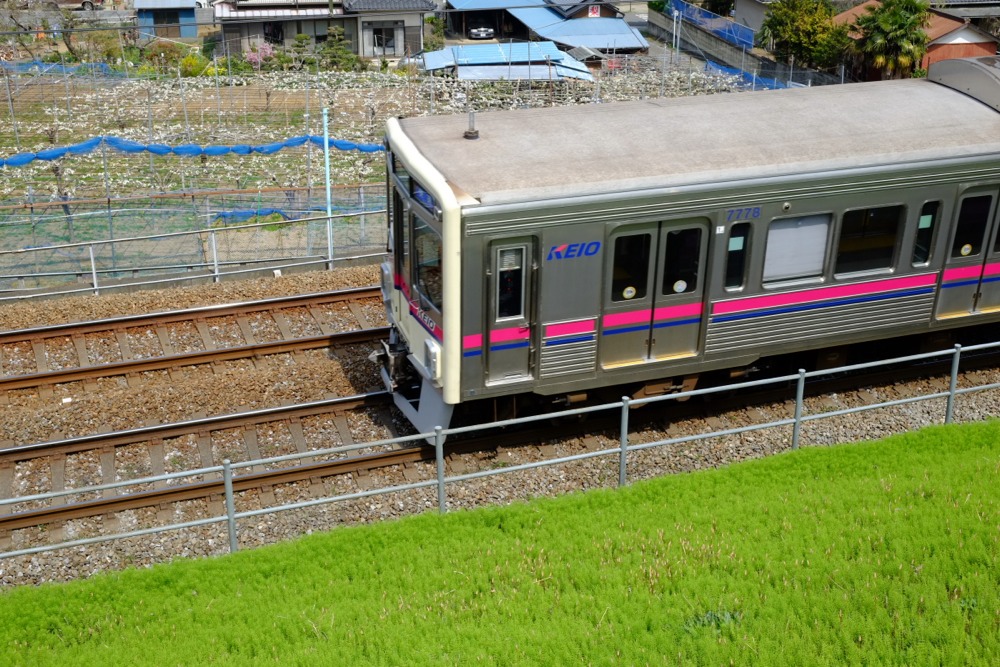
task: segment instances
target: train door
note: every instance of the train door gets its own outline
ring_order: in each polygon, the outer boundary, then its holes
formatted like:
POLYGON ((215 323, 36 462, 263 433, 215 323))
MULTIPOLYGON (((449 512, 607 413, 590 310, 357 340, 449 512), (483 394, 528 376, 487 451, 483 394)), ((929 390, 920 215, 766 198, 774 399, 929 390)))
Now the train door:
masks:
POLYGON ((529 238, 517 239, 508 239, 490 244, 489 272, 487 278, 488 296, 487 300, 486 385, 492 385, 524 381, 532 378, 533 329, 532 322, 532 294, 534 251, 534 241, 529 238))
POLYGON ((940 288, 936 311, 936 319, 943 319, 973 315, 988 311, 1000 309, 1000 237, 997 232, 997 210, 998 186, 968 189, 959 200, 952 240, 940 280, 940 288))
POLYGON ((673 221, 623 226, 614 230, 609 238, 599 352, 602 368, 609 368, 696 355, 699 351, 708 233, 707 221, 673 221))

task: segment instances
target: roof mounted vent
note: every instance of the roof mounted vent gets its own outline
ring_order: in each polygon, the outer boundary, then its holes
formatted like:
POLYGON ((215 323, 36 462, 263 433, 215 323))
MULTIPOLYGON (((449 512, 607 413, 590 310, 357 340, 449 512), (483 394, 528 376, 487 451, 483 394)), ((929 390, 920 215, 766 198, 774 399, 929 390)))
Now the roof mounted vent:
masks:
POLYGON ((475 111, 469 111, 469 124, 468 128, 463 135, 465 139, 475 140, 479 138, 479 132, 475 125, 475 111))

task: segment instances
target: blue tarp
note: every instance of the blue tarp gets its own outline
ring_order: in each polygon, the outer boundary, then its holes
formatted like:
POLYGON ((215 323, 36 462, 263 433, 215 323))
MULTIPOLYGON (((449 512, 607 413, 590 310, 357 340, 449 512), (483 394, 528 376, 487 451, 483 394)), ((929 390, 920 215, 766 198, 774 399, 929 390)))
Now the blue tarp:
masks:
POLYGON ((62 75, 67 74, 90 74, 95 71, 104 76, 125 76, 124 72, 117 72, 104 63, 86 63, 74 65, 66 65, 59 63, 48 63, 37 60, 15 63, 0 61, 0 67, 13 73, 22 74, 62 75))
POLYGON ((693 5, 688 4, 682 0, 671 0, 670 6, 672 11, 677 11, 683 16, 682 21, 693 23, 705 30, 730 43, 748 50, 753 48, 755 37, 754 31, 748 27, 693 5))
MULTIPOLYGON (((126 153, 148 152, 159 156, 174 155, 185 157, 208 156, 220 156, 232 153, 239 155, 248 155, 255 153, 270 155, 286 148, 300 147, 309 142, 322 148, 324 143, 324 137, 315 135, 304 135, 261 145, 246 145, 223 146, 213 145, 204 147, 192 144, 185 144, 174 146, 159 143, 145 144, 113 136, 96 137, 70 146, 50 148, 34 153, 24 153, 0 159, 0 167, 19 167, 27 165, 36 160, 52 161, 64 157, 68 154, 81 154, 93 152, 103 144, 114 150, 126 153)), ((364 153, 373 153, 383 150, 382 144, 360 144, 344 140, 330 139, 330 147, 342 151, 355 150, 364 153)))
POLYGON ((727 67, 711 61, 706 61, 706 71, 720 73, 738 77, 742 80, 745 85, 753 87, 755 89, 782 89, 788 86, 774 79, 760 77, 753 73, 746 72, 737 68, 727 67))

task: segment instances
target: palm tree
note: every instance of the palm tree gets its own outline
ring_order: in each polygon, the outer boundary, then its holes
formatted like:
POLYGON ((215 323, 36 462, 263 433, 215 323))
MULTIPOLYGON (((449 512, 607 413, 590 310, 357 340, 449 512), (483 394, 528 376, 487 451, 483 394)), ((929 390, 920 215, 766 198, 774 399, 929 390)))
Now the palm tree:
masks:
POLYGON ((861 35, 859 47, 867 62, 881 71, 883 79, 902 78, 909 75, 918 68, 927 50, 927 36, 923 29, 929 21, 929 4, 921 0, 884 0, 879 4, 869 7, 867 13, 858 17, 854 27, 861 35))

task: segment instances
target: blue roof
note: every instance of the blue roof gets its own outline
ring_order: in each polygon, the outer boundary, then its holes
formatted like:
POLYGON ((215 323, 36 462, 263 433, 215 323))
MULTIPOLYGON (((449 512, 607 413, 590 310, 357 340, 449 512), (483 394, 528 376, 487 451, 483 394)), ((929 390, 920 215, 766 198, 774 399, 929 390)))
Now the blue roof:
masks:
POLYGON ((546 7, 509 9, 508 12, 541 37, 569 47, 585 46, 604 51, 648 49, 649 44, 638 30, 628 25, 625 20, 614 18, 594 18, 562 19, 558 13, 546 7))
POLYGON ((559 65, 548 66, 544 64, 534 64, 532 65, 516 65, 462 66, 457 71, 457 78, 461 80, 484 80, 488 81, 511 80, 538 81, 558 81, 568 79, 576 79, 588 81, 593 81, 593 76, 586 72, 581 72, 573 68, 569 68, 559 65))
POLYGON ((475 78, 504 79, 525 78, 540 79, 572 77, 587 80, 592 80, 586 65, 559 50, 553 42, 520 42, 516 43, 490 43, 454 46, 438 51, 423 53, 424 70, 431 71, 458 67, 458 78, 475 78), (531 65, 542 68, 544 76, 536 74, 535 67, 526 69, 517 76, 513 74, 515 67, 520 66, 527 68, 531 65), (467 68, 484 68, 481 76, 473 75, 467 68), (495 72, 491 70, 488 77, 485 72, 492 67, 498 68, 495 72))

